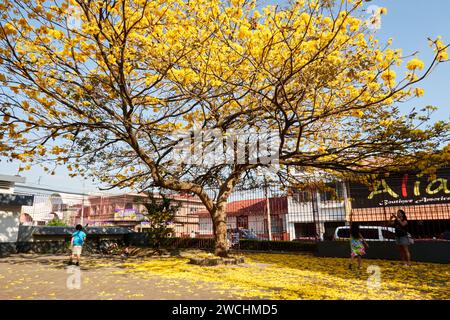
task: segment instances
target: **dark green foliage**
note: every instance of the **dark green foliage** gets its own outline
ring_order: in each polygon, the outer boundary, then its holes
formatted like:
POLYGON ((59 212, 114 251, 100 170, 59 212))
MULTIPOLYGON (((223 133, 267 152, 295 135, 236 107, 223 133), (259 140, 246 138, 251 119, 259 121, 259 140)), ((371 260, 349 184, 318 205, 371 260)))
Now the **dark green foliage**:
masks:
MULTIPOLYGON (((300 242, 294 241, 276 241, 254 240, 240 240, 240 246, 234 246, 234 250, 264 251, 297 252, 315 252, 317 247, 317 243, 313 241, 304 241, 300 242)), ((161 248, 174 249, 199 249, 210 250, 214 249, 214 239, 210 238, 167 238, 160 242, 161 248)), ((151 239, 147 233, 143 234, 136 233, 127 235, 127 240, 132 246, 147 247, 153 247, 151 239)))
POLYGON ((55 218, 53 219, 47 223, 47 226, 64 226, 64 227, 68 225, 64 222, 65 221, 58 219, 60 218, 55 218))
POLYGON ((149 228, 147 229, 148 235, 148 244, 156 249, 159 249, 164 246, 164 241, 169 238, 174 231, 172 226, 175 220, 175 216, 181 205, 177 204, 171 199, 162 194, 160 198, 156 198, 153 193, 148 193, 148 199, 143 204, 147 211, 143 213, 149 224, 149 228))

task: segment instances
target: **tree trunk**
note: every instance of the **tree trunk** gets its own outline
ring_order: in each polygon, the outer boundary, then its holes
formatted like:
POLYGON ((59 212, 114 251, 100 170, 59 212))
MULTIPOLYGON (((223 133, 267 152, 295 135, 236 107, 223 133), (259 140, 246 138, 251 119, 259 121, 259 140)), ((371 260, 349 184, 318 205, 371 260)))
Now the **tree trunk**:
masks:
POLYGON ((215 255, 222 257, 227 257, 228 253, 227 236, 226 212, 226 211, 223 205, 219 206, 213 214, 213 228, 215 240, 215 255))
POLYGON ((222 257, 227 257, 228 253, 227 236, 227 217, 226 206, 227 200, 229 196, 232 192, 240 175, 240 171, 236 171, 229 177, 225 183, 221 186, 219 194, 217 199, 216 204, 210 212, 213 222, 213 228, 215 239, 215 255, 222 257))

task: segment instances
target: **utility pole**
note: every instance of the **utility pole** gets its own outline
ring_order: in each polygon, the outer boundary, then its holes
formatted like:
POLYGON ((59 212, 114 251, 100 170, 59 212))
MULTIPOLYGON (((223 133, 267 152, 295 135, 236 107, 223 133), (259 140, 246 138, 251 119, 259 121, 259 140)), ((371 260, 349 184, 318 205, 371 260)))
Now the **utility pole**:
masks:
POLYGON ((265 196, 267 212, 267 219, 268 233, 269 241, 272 241, 272 237, 271 218, 270 200, 269 196, 267 180, 265 174, 264 176, 264 184, 265 196))
POLYGON ((351 222, 351 204, 348 195, 347 181, 342 181, 343 193, 344 202, 345 218, 346 221, 351 222))
POLYGON ((83 178, 83 183, 82 200, 81 216, 80 223, 82 225, 84 225, 84 203, 85 187, 85 182, 83 178))
POLYGON ((272 234, 271 215, 270 202, 267 177, 263 171, 259 168, 258 167, 256 174, 256 175, 260 177, 262 176, 264 185, 263 187, 264 189, 264 193, 266 209, 267 217, 268 238, 269 241, 273 240, 272 239, 272 234))
POLYGON ((314 227, 315 237, 316 241, 319 241, 321 237, 320 235, 321 229, 320 231, 320 226, 319 207, 320 197, 316 188, 312 188, 311 190, 312 200, 312 209, 314 227))

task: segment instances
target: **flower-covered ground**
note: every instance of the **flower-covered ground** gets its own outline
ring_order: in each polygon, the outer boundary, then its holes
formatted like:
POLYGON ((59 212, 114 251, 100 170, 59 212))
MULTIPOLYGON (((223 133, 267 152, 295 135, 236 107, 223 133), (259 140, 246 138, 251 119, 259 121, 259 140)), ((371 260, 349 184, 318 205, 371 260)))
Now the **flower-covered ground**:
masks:
POLYGON ((134 262, 125 264, 126 269, 117 273, 126 273, 130 272, 139 273, 142 278, 157 276, 169 279, 188 281, 194 287, 198 285, 203 288, 205 283, 209 283, 211 287, 233 293, 236 297, 251 299, 405 299, 450 299, 450 265, 418 263, 409 268, 405 268, 398 262, 374 260, 366 260, 361 270, 348 270, 348 259, 328 258, 320 258, 309 255, 283 254, 249 254, 244 254, 246 261, 244 265, 232 266, 202 267, 188 264, 189 253, 181 258, 168 258, 134 262), (375 273, 379 269, 379 283, 375 273))
POLYGON ((66 265, 67 257, 47 255, 19 255, 0 259, 0 299, 107 299, 194 299, 198 300, 215 299, 441 299, 450 300, 450 265, 416 263, 410 268, 402 267, 399 262, 393 261, 364 260, 363 270, 348 270, 347 259, 318 258, 311 255, 251 253, 244 254, 245 263, 240 265, 205 267, 188 264, 189 258, 209 256, 205 253, 196 251, 183 251, 180 256, 172 257, 139 256, 126 259, 118 257, 84 256, 80 270, 81 287, 77 290, 67 288, 67 282, 74 272, 66 265), (374 270, 379 270, 379 288, 374 274, 374 270))

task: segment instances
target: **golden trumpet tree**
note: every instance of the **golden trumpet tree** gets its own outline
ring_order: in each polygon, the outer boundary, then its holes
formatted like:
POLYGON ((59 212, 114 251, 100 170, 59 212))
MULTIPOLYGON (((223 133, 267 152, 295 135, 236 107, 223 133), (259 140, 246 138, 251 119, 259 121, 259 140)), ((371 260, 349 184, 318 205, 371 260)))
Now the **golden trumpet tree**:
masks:
MULTIPOLYGON (((380 43, 362 19, 363 0, 324 1, 302 0, 292 2, 281 8, 277 6, 258 7, 256 2, 244 0, 63 0, 3 0, 0 6, 0 120, 0 152, 2 156, 23 161, 25 169, 34 164, 63 163, 74 174, 95 176, 112 187, 133 187, 143 189, 153 186, 197 195, 211 214, 216 241, 216 255, 226 255, 226 201, 238 182, 268 163, 227 161, 217 163, 180 161, 176 155, 181 143, 178 132, 217 130, 226 136, 231 132, 275 132, 280 140, 276 147, 280 178, 287 178, 291 167, 312 171, 317 170, 338 174, 370 172, 418 163, 422 155, 435 152, 448 135, 448 123, 427 124, 432 106, 419 111, 400 111, 401 102, 425 94, 418 84, 438 64, 448 60, 447 47, 440 38, 429 41, 436 56, 427 66, 416 56, 408 57, 389 43, 380 43), (216 194, 208 193, 208 188, 216 188, 216 194)), ((206 140, 190 147, 208 147, 212 140, 206 140)))

